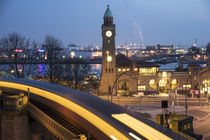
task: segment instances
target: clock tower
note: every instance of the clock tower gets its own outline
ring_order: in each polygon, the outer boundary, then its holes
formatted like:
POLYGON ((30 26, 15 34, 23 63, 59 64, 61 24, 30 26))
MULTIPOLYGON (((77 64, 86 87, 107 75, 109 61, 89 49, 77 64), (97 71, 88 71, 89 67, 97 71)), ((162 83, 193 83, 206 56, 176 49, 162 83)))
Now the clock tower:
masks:
POLYGON ((113 24, 113 16, 108 4, 105 14, 104 14, 103 20, 104 18, 104 22, 101 27, 102 31, 102 40, 103 38, 102 45, 102 71, 100 84, 99 91, 102 94, 107 94, 111 95, 112 94, 112 90, 111 92, 114 83, 116 79, 116 67, 115 48, 115 24, 113 24))

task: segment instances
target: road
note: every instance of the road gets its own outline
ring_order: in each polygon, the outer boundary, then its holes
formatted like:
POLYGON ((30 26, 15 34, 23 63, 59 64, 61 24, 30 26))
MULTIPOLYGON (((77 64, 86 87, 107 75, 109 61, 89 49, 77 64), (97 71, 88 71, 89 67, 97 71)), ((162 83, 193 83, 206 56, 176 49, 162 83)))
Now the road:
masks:
POLYGON ((194 123, 193 121, 194 128, 194 132, 198 134, 202 134, 203 136, 203 140, 209 140, 210 138, 210 108, 208 107, 195 107, 190 110, 189 111, 189 115, 195 116, 194 117, 194 123))
MULTIPOLYGON (((203 140, 210 140, 210 107, 206 106, 200 106, 202 107, 196 106, 189 106, 188 109, 188 115, 190 115, 194 117, 193 126, 195 135, 196 134, 202 134, 203 136, 203 140)), ((150 104, 141 104, 137 105, 126 105, 125 107, 132 110, 143 113, 147 113, 151 115, 151 119, 154 121, 155 121, 155 117, 157 113, 158 114, 162 113, 162 109, 161 109, 160 105, 150 104)), ((177 106, 176 105, 175 110, 173 106, 169 106, 168 111, 169 112, 174 112, 174 111, 179 114, 184 114, 186 113, 185 108, 184 106, 177 106)))

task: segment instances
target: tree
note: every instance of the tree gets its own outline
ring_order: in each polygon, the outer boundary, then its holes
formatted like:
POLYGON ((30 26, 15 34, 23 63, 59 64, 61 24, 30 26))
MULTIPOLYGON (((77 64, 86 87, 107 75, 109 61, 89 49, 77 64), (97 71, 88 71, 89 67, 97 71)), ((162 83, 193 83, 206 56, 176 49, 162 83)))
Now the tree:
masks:
POLYGON ((46 69, 46 74, 48 75, 50 83, 58 83, 58 82, 60 78, 60 76, 62 73, 63 68, 61 67, 64 65, 59 64, 55 64, 55 61, 59 60, 59 58, 61 58, 62 43, 60 40, 52 36, 46 36, 44 43, 44 47, 47 58, 48 65, 46 69))
POLYGON ((48 75, 50 83, 55 83, 69 86, 69 87, 77 89, 81 86, 82 80, 83 82, 86 76, 87 76, 90 69, 91 68, 89 64, 79 64, 80 59, 78 58, 73 58, 72 61, 76 62, 73 64, 58 64, 59 59, 62 59, 63 52, 62 51, 62 42, 58 39, 52 36, 48 36, 45 38, 44 45, 45 51, 47 58, 48 65, 46 68, 46 74, 48 75))
POLYGON ((26 39, 25 37, 14 32, 15 33, 11 33, 6 36, 1 38, 0 43, 1 52, 1 56, 3 56, 6 58, 5 61, 11 61, 15 62, 13 64, 9 64, 9 69, 8 69, 12 74, 13 72, 14 77, 19 78, 28 78, 31 70, 31 66, 25 63, 27 59, 29 59, 34 55, 30 54, 34 52, 30 50, 30 43, 29 39, 26 39))
POLYGON ((67 85, 68 86, 72 88, 79 89, 81 88, 82 82, 84 82, 84 79, 88 76, 89 70, 90 72, 91 66, 88 64, 81 64, 77 63, 77 60, 78 62, 79 60, 79 58, 73 58, 74 60, 72 61, 76 62, 76 63, 75 64, 71 64, 65 65, 63 76, 63 81, 65 81, 67 85))

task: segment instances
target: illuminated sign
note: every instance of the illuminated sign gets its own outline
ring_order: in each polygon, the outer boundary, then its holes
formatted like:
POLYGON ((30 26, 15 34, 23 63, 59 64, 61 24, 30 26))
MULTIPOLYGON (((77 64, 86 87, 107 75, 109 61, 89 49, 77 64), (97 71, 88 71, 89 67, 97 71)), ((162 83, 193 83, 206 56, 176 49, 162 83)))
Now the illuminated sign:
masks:
POLYGON ((43 49, 39 49, 38 52, 44 53, 46 51, 43 49))
POLYGON ((20 53, 24 51, 20 49, 19 49, 17 49, 13 50, 18 53, 20 53))

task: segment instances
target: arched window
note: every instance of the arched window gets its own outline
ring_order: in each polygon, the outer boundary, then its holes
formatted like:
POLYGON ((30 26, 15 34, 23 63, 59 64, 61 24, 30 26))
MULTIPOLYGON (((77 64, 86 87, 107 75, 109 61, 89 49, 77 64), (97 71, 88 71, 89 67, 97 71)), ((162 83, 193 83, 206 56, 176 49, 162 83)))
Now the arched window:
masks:
POLYGON ((204 93, 206 94, 210 94, 210 78, 206 78, 208 79, 204 79, 202 82, 203 88, 204 93))
POLYGON ((127 82, 125 81, 121 81, 120 83, 119 81, 118 88, 120 90, 128 90, 127 82))

